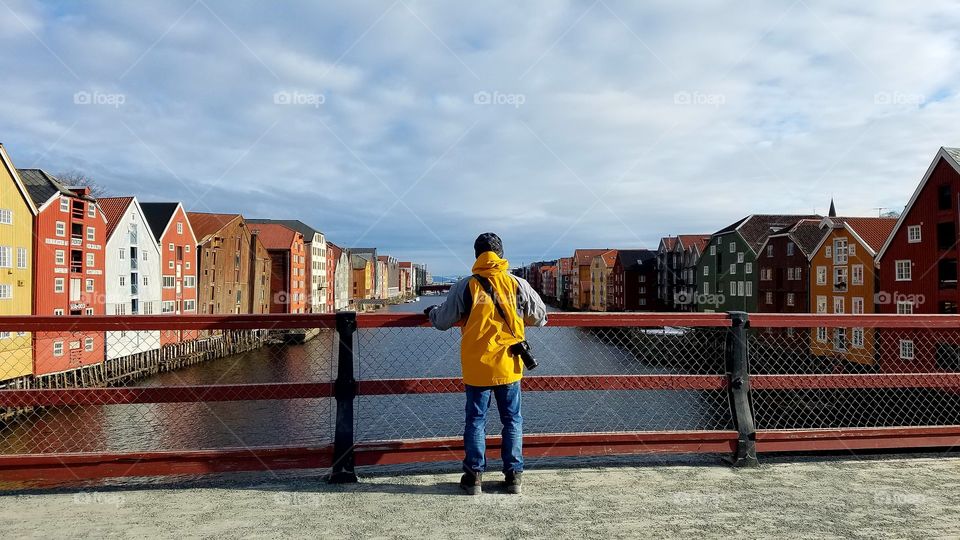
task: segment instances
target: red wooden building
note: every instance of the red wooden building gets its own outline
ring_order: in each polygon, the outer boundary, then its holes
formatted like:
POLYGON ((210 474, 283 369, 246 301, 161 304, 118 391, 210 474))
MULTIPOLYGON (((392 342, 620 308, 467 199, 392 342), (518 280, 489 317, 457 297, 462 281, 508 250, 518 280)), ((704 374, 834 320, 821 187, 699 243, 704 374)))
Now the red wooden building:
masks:
MULTIPOLYGON (((197 314, 197 240, 182 205, 177 202, 140 203, 141 208, 159 246, 161 255, 161 273, 163 282, 161 291, 162 313, 189 314, 197 314)), ((161 333, 161 345, 197 338, 198 331, 178 331, 166 330, 161 333)))
POLYGON ((760 248, 757 258, 757 271, 758 311, 769 313, 809 313, 809 258, 823 237, 831 230, 827 227, 821 228, 821 219, 801 219, 789 227, 786 231, 770 235, 760 248))
MULTIPOLYGON (((34 245, 34 314, 42 315, 84 316, 105 314, 104 249, 106 238, 107 220, 87 187, 66 187, 42 169, 18 170, 22 180, 39 211, 36 221, 34 245)), ((35 332, 34 337, 34 375, 45 375, 103 362, 105 353, 104 332, 35 332)))
POLYGON ((608 286, 608 311, 656 311, 659 307, 657 300, 657 253, 651 250, 643 249, 631 250, 618 250, 610 277, 610 282, 608 286))
POLYGON ((267 250, 271 259, 270 299, 270 313, 305 313, 307 302, 306 252, 303 235, 299 232, 280 224, 261 223, 250 226, 258 231, 259 239, 267 250))
MULTIPOLYGON (((958 240, 960 201, 960 148, 941 148, 931 163, 885 243, 878 253, 880 288, 876 296, 877 313, 922 314, 956 314, 960 296, 957 284, 959 259, 958 240)), ((879 333, 880 364, 882 371, 960 371, 960 335, 956 332, 931 333, 887 330, 879 333)))

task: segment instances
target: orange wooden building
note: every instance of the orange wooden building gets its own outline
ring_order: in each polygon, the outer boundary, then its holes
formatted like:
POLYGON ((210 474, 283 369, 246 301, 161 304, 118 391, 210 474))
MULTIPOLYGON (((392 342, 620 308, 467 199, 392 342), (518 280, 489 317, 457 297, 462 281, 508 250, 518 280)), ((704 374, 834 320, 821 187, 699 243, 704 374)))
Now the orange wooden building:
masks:
MULTIPOLYGON (((181 204, 177 202, 156 202, 152 203, 139 203, 160 250, 162 283, 161 298, 161 313, 197 314, 197 240, 186 214, 181 204)), ((161 334, 161 345, 198 338, 198 331, 164 330, 161 334)))
POLYGON ((306 313, 307 297, 306 253, 303 235, 299 232, 283 225, 272 223, 250 224, 251 229, 256 231, 260 240, 266 248, 271 260, 270 299, 270 313, 306 313))
MULTIPOLYGON (((810 255, 810 312, 821 314, 865 314, 876 313, 875 295, 878 291, 878 273, 875 256, 890 234, 896 222, 893 218, 850 217, 826 217, 821 222, 821 227, 829 229, 810 255)), ((811 329, 811 352, 818 356, 829 356, 858 364, 873 365, 876 360, 873 330, 859 327, 849 328, 820 328, 811 329)))

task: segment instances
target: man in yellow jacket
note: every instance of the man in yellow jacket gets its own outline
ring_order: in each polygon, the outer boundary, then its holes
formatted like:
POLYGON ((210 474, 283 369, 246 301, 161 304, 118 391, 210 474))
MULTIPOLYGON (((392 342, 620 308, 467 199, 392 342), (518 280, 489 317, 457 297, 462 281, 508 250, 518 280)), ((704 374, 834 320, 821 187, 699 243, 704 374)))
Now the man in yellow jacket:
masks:
POLYGON ((466 390, 466 415, 464 435, 465 456, 460 487, 469 494, 481 494, 482 474, 485 468, 485 432, 486 414, 492 398, 496 399, 500 419, 503 426, 501 448, 506 490, 511 493, 520 493, 523 466, 522 449, 522 424, 520 382, 524 367, 520 356, 511 351, 511 346, 525 341, 525 325, 542 326, 546 324, 546 308, 540 297, 526 281, 509 273, 509 262, 504 259, 501 239, 494 233, 483 233, 474 242, 476 261, 472 269, 473 276, 461 280, 452 286, 444 302, 425 311, 434 327, 444 331, 463 321, 461 344, 461 367, 466 390))

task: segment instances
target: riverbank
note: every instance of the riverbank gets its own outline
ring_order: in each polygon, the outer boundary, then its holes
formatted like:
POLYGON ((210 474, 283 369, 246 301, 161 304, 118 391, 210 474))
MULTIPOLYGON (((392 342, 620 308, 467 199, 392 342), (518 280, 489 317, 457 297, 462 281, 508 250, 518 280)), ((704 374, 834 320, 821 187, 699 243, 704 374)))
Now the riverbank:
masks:
MULTIPOLYGON (((478 498, 458 494, 456 473, 366 476, 359 485, 327 485, 318 472, 222 476, 197 483, 52 492, 4 497, 0 510, 8 537, 61 536, 68 522, 71 536, 83 538, 167 536, 233 538, 265 537, 353 537, 468 538, 563 537, 598 538, 747 537, 852 538, 957 537, 960 531, 960 458, 913 455, 878 458, 777 458, 756 469, 732 469, 703 461, 671 461, 631 459, 599 465, 578 461, 579 468, 532 468, 525 473, 524 496, 511 496, 491 488, 478 498)), ((501 475, 489 474, 490 487, 501 475)))

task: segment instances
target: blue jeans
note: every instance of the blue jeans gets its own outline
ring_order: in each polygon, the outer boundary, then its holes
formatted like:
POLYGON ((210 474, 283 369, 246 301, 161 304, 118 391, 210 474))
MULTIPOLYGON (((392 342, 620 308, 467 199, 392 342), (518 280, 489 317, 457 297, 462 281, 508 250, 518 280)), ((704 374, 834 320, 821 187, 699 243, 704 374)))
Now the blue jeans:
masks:
POLYGON ((496 398, 498 411, 503 428, 502 433, 501 454, 504 472, 523 472, 522 445, 522 426, 520 381, 509 384, 489 387, 481 387, 466 385, 466 415, 464 436, 465 456, 463 467, 466 472, 483 472, 486 466, 485 451, 485 433, 486 415, 492 399, 496 398))

